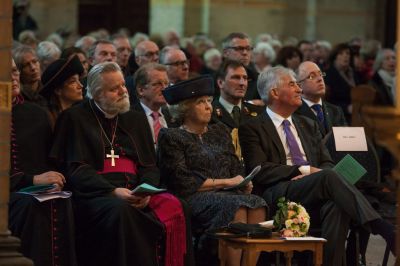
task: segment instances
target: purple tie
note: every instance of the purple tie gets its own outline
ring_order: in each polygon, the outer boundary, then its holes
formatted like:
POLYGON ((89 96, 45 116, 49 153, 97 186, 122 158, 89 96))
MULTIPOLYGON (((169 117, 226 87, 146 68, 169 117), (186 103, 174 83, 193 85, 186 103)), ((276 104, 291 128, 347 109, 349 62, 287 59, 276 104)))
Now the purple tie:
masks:
POLYGON ((282 122, 284 132, 286 136, 287 142, 292 159, 293 164, 296 165, 309 165, 309 163, 303 159, 299 146, 290 128, 290 123, 287 119, 282 122))

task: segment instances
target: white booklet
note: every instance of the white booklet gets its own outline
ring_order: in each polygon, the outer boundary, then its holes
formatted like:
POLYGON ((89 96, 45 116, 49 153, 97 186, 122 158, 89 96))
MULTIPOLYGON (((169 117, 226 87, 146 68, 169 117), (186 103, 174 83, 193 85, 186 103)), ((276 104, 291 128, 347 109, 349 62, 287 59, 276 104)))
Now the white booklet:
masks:
POLYGON ((31 195, 32 196, 40 202, 42 202, 53 199, 60 198, 67 198, 71 197, 72 193, 73 192, 67 191, 58 191, 56 192, 42 192, 38 193, 30 192, 16 192, 18 193, 31 195))
POLYGON ((308 236, 304 237, 284 237, 282 238, 288 241, 319 241, 326 242, 327 240, 323 238, 314 237, 308 236))
POLYGON ((248 176, 246 176, 242 182, 234 186, 223 188, 223 190, 229 191, 238 189, 243 188, 251 181, 260 170, 261 169, 261 165, 259 165, 255 167, 248 176))

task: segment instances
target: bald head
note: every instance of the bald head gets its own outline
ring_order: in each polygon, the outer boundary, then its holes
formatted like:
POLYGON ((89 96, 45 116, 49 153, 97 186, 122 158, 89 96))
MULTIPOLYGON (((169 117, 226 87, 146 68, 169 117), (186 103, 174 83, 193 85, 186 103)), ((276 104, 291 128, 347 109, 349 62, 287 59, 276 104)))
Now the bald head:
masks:
POLYGON ((148 63, 158 63, 159 61, 159 48, 155 42, 149 41, 146 40, 138 43, 135 48, 135 59, 136 63, 140 66, 142 66, 148 63))
POLYGON ((325 94, 325 83, 323 77, 325 75, 315 63, 310 61, 306 61, 301 63, 298 69, 297 81, 298 81, 303 92, 303 98, 311 101, 317 103, 325 94))

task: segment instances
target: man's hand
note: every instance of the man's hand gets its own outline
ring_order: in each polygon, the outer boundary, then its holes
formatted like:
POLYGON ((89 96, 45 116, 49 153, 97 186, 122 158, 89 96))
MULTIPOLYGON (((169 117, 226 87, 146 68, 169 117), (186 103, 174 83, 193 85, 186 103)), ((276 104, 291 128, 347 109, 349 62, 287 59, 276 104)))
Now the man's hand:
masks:
POLYGON ((311 166, 310 169, 310 174, 318 172, 322 170, 322 169, 314 167, 311 166))
POLYGON ((33 184, 36 185, 46 185, 53 184, 57 187, 51 190, 52 191, 61 191, 66 181, 64 176, 61 173, 53 171, 49 171, 39 175, 35 175, 33 178, 33 184))
POLYGON ((142 209, 146 207, 150 200, 150 196, 140 196, 132 194, 131 190, 124 188, 117 188, 113 191, 113 195, 126 201, 132 206, 136 208, 142 209))
POLYGON ((301 179, 302 178, 307 175, 303 174, 301 175, 296 176, 291 179, 292 181, 301 179))

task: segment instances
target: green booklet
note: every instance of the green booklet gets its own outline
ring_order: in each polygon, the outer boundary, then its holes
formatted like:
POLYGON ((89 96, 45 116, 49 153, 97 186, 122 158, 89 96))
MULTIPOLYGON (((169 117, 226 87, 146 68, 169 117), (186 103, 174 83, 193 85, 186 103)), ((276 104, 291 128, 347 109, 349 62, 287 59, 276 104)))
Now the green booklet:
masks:
POLYGON ((35 193, 44 193, 51 189, 55 188, 55 185, 53 184, 49 184, 51 185, 35 185, 23 188, 24 189, 19 190, 19 192, 30 193, 34 194, 35 193))
POLYGON ((161 192, 165 192, 166 190, 167 189, 163 189, 157 188, 146 183, 143 183, 132 190, 132 194, 136 194, 136 195, 140 194, 141 195, 149 195, 156 194, 161 192))
POLYGON ((367 173, 367 170, 357 161, 349 154, 347 154, 341 161, 337 163, 333 170, 339 174, 349 182, 352 184, 354 184, 363 176, 367 173))
POLYGON ((245 177, 242 182, 234 186, 223 188, 223 190, 228 191, 240 189, 245 187, 258 173, 261 169, 261 165, 259 165, 255 167, 248 176, 245 177))

